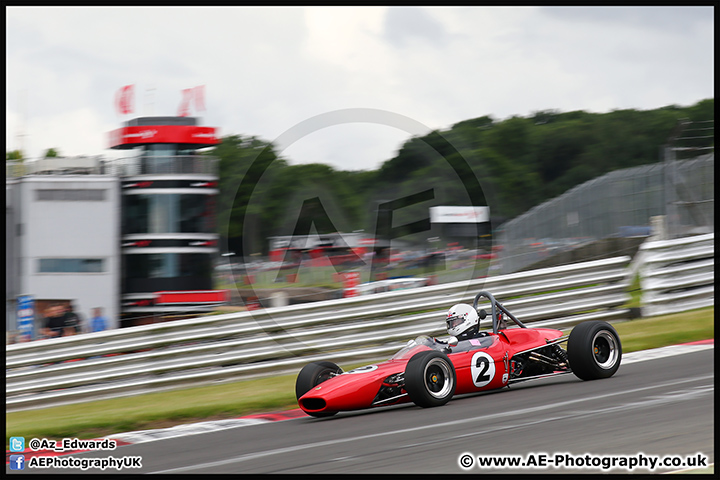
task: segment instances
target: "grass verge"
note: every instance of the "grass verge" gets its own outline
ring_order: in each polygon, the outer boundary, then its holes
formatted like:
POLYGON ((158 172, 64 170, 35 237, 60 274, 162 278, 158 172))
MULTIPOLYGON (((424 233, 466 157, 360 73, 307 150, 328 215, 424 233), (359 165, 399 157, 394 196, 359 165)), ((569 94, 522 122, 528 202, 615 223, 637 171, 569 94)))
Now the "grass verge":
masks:
MULTIPOLYGON (((12 436, 59 439, 73 437, 89 439, 129 431, 168 427, 173 425, 213 419, 232 418, 255 413, 283 410, 297 407, 294 391, 295 375, 283 376, 166 392, 156 393, 20 412, 6 413, 6 439, 12 436)), ((618 323, 614 325, 620 336, 624 353, 692 341, 714 338, 714 306, 692 311, 618 323)), ((357 365, 342 365, 346 370, 357 365)))
POLYGON ((614 325, 620 337, 624 353, 705 339, 714 338, 714 306, 680 313, 616 323, 614 325))

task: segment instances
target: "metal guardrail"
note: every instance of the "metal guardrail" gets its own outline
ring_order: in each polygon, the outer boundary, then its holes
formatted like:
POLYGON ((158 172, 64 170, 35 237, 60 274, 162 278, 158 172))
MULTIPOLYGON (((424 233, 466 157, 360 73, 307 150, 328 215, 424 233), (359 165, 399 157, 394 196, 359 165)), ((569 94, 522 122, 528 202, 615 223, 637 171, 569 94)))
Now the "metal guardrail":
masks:
POLYGON ((679 312, 714 305, 714 233, 671 240, 653 241, 645 242, 640 248, 637 259, 642 291, 641 306, 643 316, 651 316, 679 312))
POLYGON ((39 159, 32 161, 6 161, 6 178, 15 178, 27 175, 48 173, 61 174, 105 174, 119 176, 152 175, 159 174, 188 174, 217 176, 219 161, 217 157, 206 155, 176 155, 172 156, 140 156, 115 159, 104 159, 100 156, 88 157, 63 157, 39 159))
POLYGON ((206 155, 176 155, 172 156, 141 156, 124 158, 105 161, 104 166, 105 172, 113 175, 128 176, 158 174, 204 174, 216 176, 219 162, 217 157, 206 155))
POLYGON ((421 334, 445 335, 444 313, 455 303, 472 301, 477 290, 489 290, 525 324, 563 328, 591 319, 614 320, 628 317, 628 310, 621 307, 628 301, 626 272, 629 256, 486 278, 350 298, 191 319, 6 346, 6 412, 229 381, 294 372, 313 359, 330 358, 339 363, 370 361, 385 358, 397 350, 409 339, 421 334))

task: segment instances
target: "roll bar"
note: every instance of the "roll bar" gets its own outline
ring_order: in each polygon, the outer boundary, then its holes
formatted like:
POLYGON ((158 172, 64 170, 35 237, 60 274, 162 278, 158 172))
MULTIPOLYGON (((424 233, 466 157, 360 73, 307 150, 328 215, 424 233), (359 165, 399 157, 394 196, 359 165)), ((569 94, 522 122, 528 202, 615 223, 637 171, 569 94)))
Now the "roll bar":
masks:
POLYGON ((491 312, 493 328, 493 333, 498 334, 498 318, 497 311, 498 309, 506 315, 517 325, 522 328, 528 328, 506 309, 503 305, 496 301, 492 294, 486 291, 481 291, 474 297, 473 308, 477 311, 478 302, 481 297, 485 297, 491 302, 491 312))

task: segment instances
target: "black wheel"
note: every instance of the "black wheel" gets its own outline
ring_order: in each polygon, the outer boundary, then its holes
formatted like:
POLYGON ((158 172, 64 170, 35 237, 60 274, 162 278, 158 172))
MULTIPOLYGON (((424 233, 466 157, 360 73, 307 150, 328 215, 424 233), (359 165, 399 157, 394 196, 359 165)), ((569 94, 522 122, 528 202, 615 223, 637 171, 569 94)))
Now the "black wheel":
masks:
POLYGON ((579 324, 572 329, 568 341, 568 360, 573 373, 582 380, 591 380, 610 377, 615 374, 621 364, 622 351, 620 339, 616 331, 609 323, 601 321, 587 321, 579 324))
MULTIPOLYGON (((306 365, 300 372, 296 380, 296 396, 298 400, 306 393, 316 386, 337 374, 342 373, 342 369, 334 363, 326 361, 317 361, 306 365)), ((314 417, 328 417, 336 414, 338 412, 306 412, 314 417)))
POLYGON ((300 372, 296 380, 296 396, 298 400, 311 389, 335 375, 342 373, 342 369, 332 362, 324 361, 317 361, 307 364, 300 372))
POLYGON ((405 388, 410 399, 417 405, 421 407, 434 407, 446 404, 453 396, 456 384, 456 373, 453 365, 447 356, 437 351, 428 351, 416 354, 408 362, 405 373, 405 388))

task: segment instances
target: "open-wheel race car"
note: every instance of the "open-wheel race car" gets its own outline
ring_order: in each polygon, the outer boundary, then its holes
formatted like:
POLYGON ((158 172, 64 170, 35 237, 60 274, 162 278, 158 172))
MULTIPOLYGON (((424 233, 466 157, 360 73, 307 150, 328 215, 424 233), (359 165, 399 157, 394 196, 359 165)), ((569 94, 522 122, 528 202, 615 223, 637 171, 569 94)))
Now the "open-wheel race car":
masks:
POLYGON ((448 332, 451 336, 445 340, 423 336, 417 337, 386 361, 345 372, 331 361, 315 361, 303 367, 296 380, 296 394, 300 408, 309 415, 316 417, 332 416, 338 412, 410 402, 422 407, 434 407, 446 404, 453 396, 501 388, 518 382, 545 377, 572 373, 582 380, 591 380, 611 377, 619 368, 622 354, 619 336, 609 323, 602 321, 587 321, 576 325, 568 336, 555 329, 526 327, 488 292, 482 291, 476 295, 472 306, 463 304, 452 306, 447 317, 448 332), (479 321, 488 317, 484 309, 478 310, 478 303, 483 297, 490 302, 492 330, 480 331, 479 321), (507 319, 516 325, 507 329, 507 319))

